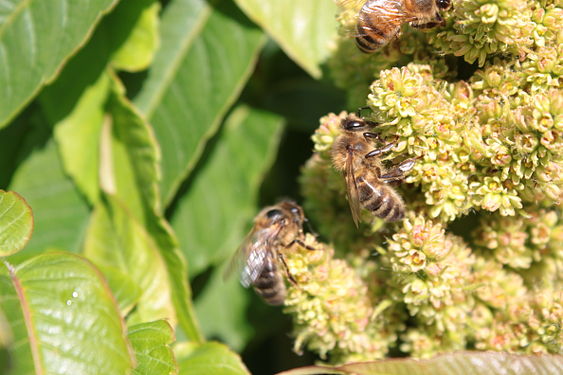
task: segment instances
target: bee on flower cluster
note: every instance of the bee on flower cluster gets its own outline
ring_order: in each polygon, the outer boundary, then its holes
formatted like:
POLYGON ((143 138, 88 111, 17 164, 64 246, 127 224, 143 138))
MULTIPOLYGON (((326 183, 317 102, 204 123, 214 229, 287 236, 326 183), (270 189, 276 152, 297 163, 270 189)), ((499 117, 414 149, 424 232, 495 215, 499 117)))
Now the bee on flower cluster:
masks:
POLYGON ((342 133, 335 141, 332 151, 332 161, 335 169, 343 173, 346 183, 347 196, 354 222, 358 227, 360 220, 360 211, 361 207, 369 211, 374 215, 388 221, 394 221, 401 220, 405 214, 405 205, 399 194, 389 184, 403 179, 407 173, 414 167, 416 158, 407 159, 386 169, 382 162, 382 155, 392 150, 396 145, 396 141, 389 142, 378 148, 373 148, 373 139, 383 142, 373 130, 378 124, 371 121, 367 121, 355 114, 350 114, 341 123, 342 133))
MULTIPOLYGON (((357 20, 355 40, 356 44, 360 50, 365 53, 374 53, 399 35, 400 28, 402 24, 407 23, 416 28, 423 29, 428 29, 443 25, 444 21, 439 11, 450 9, 451 4, 451 0, 366 0, 357 15, 357 20)), ((358 1, 356 0, 341 0, 340 4, 344 6, 349 3, 358 1)))
POLYGON ((302 208, 291 200, 283 200, 277 204, 265 208, 255 217, 253 227, 235 254, 225 275, 229 275, 233 269, 242 269, 240 281, 244 287, 253 287, 257 294, 261 296, 265 302, 271 305, 282 305, 286 296, 286 286, 284 280, 284 272, 289 281, 296 283, 290 274, 282 251, 289 248, 296 244, 309 250, 315 250, 304 242, 305 236, 303 230, 303 224, 306 220, 302 208))

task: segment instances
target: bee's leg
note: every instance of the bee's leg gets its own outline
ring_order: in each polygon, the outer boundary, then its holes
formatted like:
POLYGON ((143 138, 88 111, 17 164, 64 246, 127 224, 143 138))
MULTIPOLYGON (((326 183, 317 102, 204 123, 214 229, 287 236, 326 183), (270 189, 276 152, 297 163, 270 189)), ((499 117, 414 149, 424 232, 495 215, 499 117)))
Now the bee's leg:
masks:
POLYGON ((289 271, 289 268, 285 260, 284 256, 280 253, 278 251, 278 256, 280 260, 283 265, 288 279, 293 285, 297 285, 297 281, 294 278, 289 271))
POLYGON ((409 172, 414 167, 415 163, 418 158, 411 158, 404 161, 396 165, 391 169, 384 174, 377 175, 380 179, 387 183, 402 180, 407 172, 409 172))
POLYGON ((395 137, 397 138, 393 141, 379 148, 375 149, 371 151, 365 155, 365 158, 369 158, 381 155, 382 154, 391 151, 396 145, 399 137, 395 137))
POLYGON ((286 248, 288 248, 290 247, 294 244, 296 243, 300 245, 302 247, 308 250, 316 250, 316 249, 310 246, 305 244, 302 240, 295 238, 288 244, 283 246, 286 248))
POLYGON ((414 22, 410 23, 411 26, 418 29, 426 30, 439 26, 444 26, 445 22, 444 20, 439 13, 436 13, 436 14, 433 20, 429 21, 430 22, 418 23, 414 22))
POLYGON ((363 135, 366 141, 368 141, 371 139, 375 139, 381 142, 383 142, 383 140, 381 138, 379 133, 369 132, 364 132, 363 135))

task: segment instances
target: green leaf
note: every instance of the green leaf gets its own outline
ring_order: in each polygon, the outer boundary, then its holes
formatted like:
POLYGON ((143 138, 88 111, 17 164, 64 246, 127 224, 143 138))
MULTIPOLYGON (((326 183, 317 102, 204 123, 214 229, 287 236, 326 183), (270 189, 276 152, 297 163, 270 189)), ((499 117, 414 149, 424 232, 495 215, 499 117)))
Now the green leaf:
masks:
POLYGON ((103 201, 94 209, 84 248, 84 254, 103 270, 115 267, 123 273, 128 274, 131 280, 138 286, 142 293, 135 309, 133 323, 161 319, 167 319, 175 325, 176 316, 171 299, 171 287, 169 283, 166 267, 157 245, 144 228, 138 221, 117 198, 106 195, 107 204, 103 201))
POLYGON ((8 187, 13 174, 17 167, 22 155, 23 147, 22 147, 29 132, 29 111, 27 111, 18 116, 10 125, 4 128, 0 129, 0 188, 4 189, 8 187))
POLYGON ((242 287, 239 282, 239 278, 235 275, 227 280, 223 280, 222 271, 219 267, 214 270, 210 280, 196 300, 195 305, 196 311, 200 321, 202 329, 206 337, 213 337, 225 342, 234 350, 241 351, 254 332, 254 330, 247 317, 247 312, 249 301, 248 291, 242 287), (222 308, 218 308, 218 306, 228 306, 228 309, 222 308))
POLYGON ((499 375, 509 374, 514 375, 546 375, 563 373, 563 357, 555 355, 521 355, 498 352, 454 352, 423 360, 417 359, 391 359, 372 362, 366 362, 352 363, 334 367, 316 366, 305 367, 282 372, 277 375, 303 375, 326 374, 375 375, 472 375, 476 374, 499 375))
POLYGON ((77 186, 93 205, 99 198, 99 169, 100 147, 100 135, 105 115, 105 106, 111 85, 111 80, 107 74, 100 75, 98 79, 85 89, 71 112, 58 122, 56 112, 61 111, 60 103, 54 103, 61 95, 65 87, 72 86, 71 75, 64 74, 53 86, 47 88, 46 92, 40 97, 44 104, 45 113, 50 114, 52 121, 55 125, 54 132, 66 173, 72 177, 77 186))
POLYGON ((116 267, 106 266, 98 266, 98 267, 104 275, 117 302, 122 315, 125 316, 135 307, 141 298, 142 292, 140 286, 135 283, 128 274, 116 267))
POLYGON ((27 203, 24 198, 14 192, 6 192, 0 189, 0 256, 5 256, 13 254, 21 250, 27 243, 31 237, 33 229, 33 214, 31 208, 27 203))
MULTIPOLYGON (((97 202, 99 190, 99 180, 100 138, 102 124, 107 117, 113 116, 106 107, 109 102, 110 112, 116 110, 118 115, 134 111, 129 103, 114 103, 125 101, 120 83, 108 71, 112 58, 133 49, 141 55, 152 54, 157 46, 152 46, 152 53, 138 45, 136 35, 141 33, 148 14, 156 16, 158 5, 152 0, 122 1, 109 16, 104 19, 89 42, 67 65, 56 81, 45 89, 39 97, 44 113, 55 130, 55 134, 66 172, 72 177, 79 188, 93 205, 97 202), (111 96, 110 92, 117 92, 117 96, 111 96)), ((130 121, 138 123, 142 122, 134 112, 130 121)), ((134 128, 149 126, 143 123, 134 128)), ((127 120, 125 126, 129 125, 127 120)))
POLYGON ((129 7, 117 7, 108 26, 111 30, 118 30, 122 27, 125 19, 132 18, 134 21, 134 28, 127 32, 127 38, 117 50, 113 54, 112 65, 115 69, 135 72, 147 69, 151 63, 153 59, 159 44, 159 36, 158 32, 160 4, 154 0, 137 0, 129 4, 141 9, 141 14, 139 15, 129 7))
POLYGON ((171 219, 172 224, 178 234, 182 250, 186 256, 190 265, 190 276, 193 277, 212 264, 217 264, 235 251, 248 229, 248 224, 256 212, 256 202, 258 189, 264 175, 276 154, 282 128, 282 119, 276 115, 247 107, 241 106, 234 110, 227 120, 218 140, 217 147, 212 149, 205 163, 195 173, 187 191, 180 199, 171 219))
POLYGON ((133 347, 138 364, 133 373, 136 375, 173 375, 178 373, 178 370, 174 355, 170 346, 174 341, 174 335, 172 327, 165 321, 160 320, 152 322, 144 323, 132 326, 128 329, 128 337, 133 347))
POLYGON ((0 264, 0 303, 14 337, 14 345, 8 349, 11 354, 13 367, 9 374, 123 374, 133 369, 134 359, 130 346, 126 339, 126 331, 124 323, 119 314, 114 300, 105 282, 98 271, 87 261, 80 257, 69 253, 57 252, 37 256, 21 264, 14 266, 5 261, 0 264))
POLYGON ((64 173, 55 144, 52 138, 48 138, 49 134, 45 134, 47 128, 44 123, 39 123, 35 129, 27 136, 27 144, 21 147, 25 149, 30 149, 30 153, 20 164, 10 184, 10 189, 26 197, 27 202, 34 209, 34 235, 27 245, 24 252, 14 255, 18 257, 22 255, 29 256, 42 251, 49 247, 63 249, 75 252, 79 251, 89 216, 89 208, 71 181, 64 173))
POLYGON ((248 21, 229 0, 216 2, 211 5, 203 0, 172 0, 165 9, 161 23, 161 46, 149 71, 148 77, 135 102, 153 125, 159 143, 167 146, 162 148, 162 172, 161 193, 165 203, 170 202, 180 184, 187 176, 199 158, 206 142, 217 130, 223 116, 239 94, 250 74, 264 39, 262 32, 248 21))
POLYGON ((160 202, 158 191, 159 168, 158 163, 160 155, 158 145, 150 127, 124 95, 124 89, 119 81, 114 76, 112 93, 107 105, 108 113, 102 134, 100 170, 102 189, 111 194, 115 194, 121 201, 125 202, 132 215, 145 226, 155 212, 160 212, 160 202))
POLYGON ((181 375, 198 375, 202 374, 211 375, 249 375, 248 371, 238 356, 223 345, 215 342, 210 342, 199 346, 185 355, 178 353, 178 359, 181 375))
POLYGON ((321 74, 321 66, 331 52, 331 45, 336 36, 337 24, 335 19, 336 9, 335 2, 330 0, 286 0, 282 1, 270 0, 234 0, 252 20, 262 27, 283 49, 289 56, 313 77, 320 78, 321 74))
POLYGON ((0 108, 0 128, 6 124, 39 90, 47 82, 52 80, 66 61, 85 41, 103 14, 111 9, 117 0, 92 0, 88 1, 50 0, 48 6, 42 1, 7 0, 3 2, 0 11, 0 97, 2 101, 0 108))

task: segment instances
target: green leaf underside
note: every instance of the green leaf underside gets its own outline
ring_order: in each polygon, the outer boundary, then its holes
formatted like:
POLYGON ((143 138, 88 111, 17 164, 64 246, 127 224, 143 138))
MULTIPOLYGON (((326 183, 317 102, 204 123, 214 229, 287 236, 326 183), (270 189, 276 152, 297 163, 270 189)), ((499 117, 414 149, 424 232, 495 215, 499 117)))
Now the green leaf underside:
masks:
POLYGON ((128 328, 128 337, 134 350, 137 361, 137 366, 133 372, 136 375, 174 375, 178 373, 178 370, 174 355, 170 346, 174 341, 174 335, 172 327, 165 321, 160 320, 151 322, 138 324, 128 328))
POLYGON ((331 43, 336 39, 336 22, 335 18, 336 10, 335 2, 330 0, 294 0, 274 1, 252 0, 235 0, 250 18, 270 34, 289 56, 313 77, 320 78, 321 74, 321 66, 331 52, 331 43))
POLYGON ((78 256, 69 253, 56 252, 37 256, 17 266, 13 266, 6 262, 0 265, 0 305, 8 320, 16 344, 12 348, 12 374, 93 374, 123 374, 132 369, 134 365, 134 357, 125 336, 125 327, 108 287, 98 271, 89 262, 78 256))
POLYGON ((39 90, 43 84, 53 79, 67 59, 83 44, 102 15, 111 9, 117 0, 87 0, 81 1, 59 0, 49 0, 48 7, 44 1, 32 0, 5 0, 0 7, 0 97, 2 101, 0 108, 0 127, 4 126, 39 90))
POLYGON ((112 67, 118 70, 133 72, 141 71, 149 67, 153 59, 159 44, 159 33, 158 35, 160 3, 154 0, 138 0, 129 3, 141 9, 140 15, 130 10, 131 6, 127 7, 117 7, 111 18, 111 22, 108 26, 112 30, 119 29, 123 24, 124 19, 135 18, 135 25, 133 29, 127 32, 127 38, 113 54, 112 61, 112 67))
POLYGON ((31 237, 33 229, 33 215, 31 209, 23 197, 14 192, 6 192, 0 189, 0 256, 6 256, 17 252, 24 247, 31 237))
POLYGON ((31 144, 36 147, 19 166, 12 180, 10 190, 16 191, 26 198, 27 202, 34 209, 34 233, 24 251, 14 256, 29 256, 45 250, 50 247, 63 249, 75 252, 79 251, 89 217, 89 208, 71 181, 64 173, 54 140, 50 139, 38 141, 33 140, 34 136, 32 134, 29 138, 31 144), (41 142, 46 142, 43 147, 41 142))
POLYGON ((133 315, 128 320, 129 324, 160 319, 167 319, 175 324, 176 318, 171 299, 171 289, 165 265, 158 248, 154 241, 146 231, 131 214, 123 203, 117 198, 107 195, 107 204, 102 203, 96 207, 93 214, 84 248, 84 254, 96 264, 105 269, 114 267, 128 275, 141 291, 141 295, 133 315))
POLYGON ((249 375, 248 371, 238 356, 238 355, 231 351, 224 345, 214 342, 208 342, 197 347, 188 355, 184 357, 179 354, 178 359, 181 375, 199 375, 203 374, 210 375, 249 375))
POLYGON ((265 173, 275 157, 282 127, 282 118, 272 114, 242 106, 235 109, 226 121, 225 126, 220 135, 216 147, 211 150, 209 157, 193 177, 188 189, 179 201, 171 221, 178 235, 182 250, 186 256, 190 265, 190 276, 194 277, 210 265, 219 263, 236 250, 249 227, 250 222, 256 211, 256 198, 259 186, 265 173))
POLYGON ((302 375, 325 374, 383 375, 473 375, 477 374, 498 375, 504 374, 519 375, 546 375, 563 373, 563 355, 521 355, 496 352, 455 352, 424 360, 412 359, 390 359, 373 362, 353 363, 335 367, 314 366, 299 368, 279 373, 278 375, 302 375))
POLYGON ((135 102, 153 125, 159 144, 168 146, 162 148, 162 170, 161 193, 165 204, 170 202, 180 184, 187 176, 201 154, 206 141, 216 132, 224 114, 237 97, 250 74, 264 39, 263 33, 246 19, 230 1, 218 1, 210 5, 203 1, 175 0, 168 5, 163 14, 161 24, 161 46, 152 65, 147 79, 135 102))

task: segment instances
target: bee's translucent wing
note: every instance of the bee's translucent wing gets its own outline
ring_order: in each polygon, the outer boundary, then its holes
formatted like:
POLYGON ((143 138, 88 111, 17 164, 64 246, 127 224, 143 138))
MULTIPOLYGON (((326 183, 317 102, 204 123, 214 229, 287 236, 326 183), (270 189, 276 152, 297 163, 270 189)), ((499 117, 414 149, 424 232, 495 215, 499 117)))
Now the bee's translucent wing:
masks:
POLYGON ((271 260, 271 248, 266 241, 260 240, 253 243, 248 250, 248 254, 246 258, 246 261, 241 273, 240 280, 241 284, 245 287, 251 286, 258 278, 266 266, 271 260))
POLYGON ((354 156, 352 152, 349 152, 346 160, 345 173, 346 186, 347 196, 351 211, 354 222, 357 228, 359 226, 360 218, 360 206, 358 194, 358 190, 356 181, 356 177, 354 172, 353 161, 354 156))
POLYGON ((258 229, 260 230, 253 229, 246 237, 234 255, 223 275, 224 280, 229 277, 236 271, 240 273, 240 278, 241 284, 245 287, 250 287, 260 275, 271 257, 272 242, 279 232, 279 227, 275 226, 270 228, 258 229))
POLYGON ((359 10, 363 5, 366 1, 367 0, 336 0, 336 5, 341 8, 346 8, 350 7, 350 9, 352 9, 356 8, 359 10))
POLYGON ((392 30, 396 28, 398 24, 417 20, 417 16, 410 15, 404 11, 403 0, 387 0, 384 2, 376 1, 368 3, 363 6, 361 11, 364 16, 370 18, 376 16, 378 29, 387 30, 392 30))

